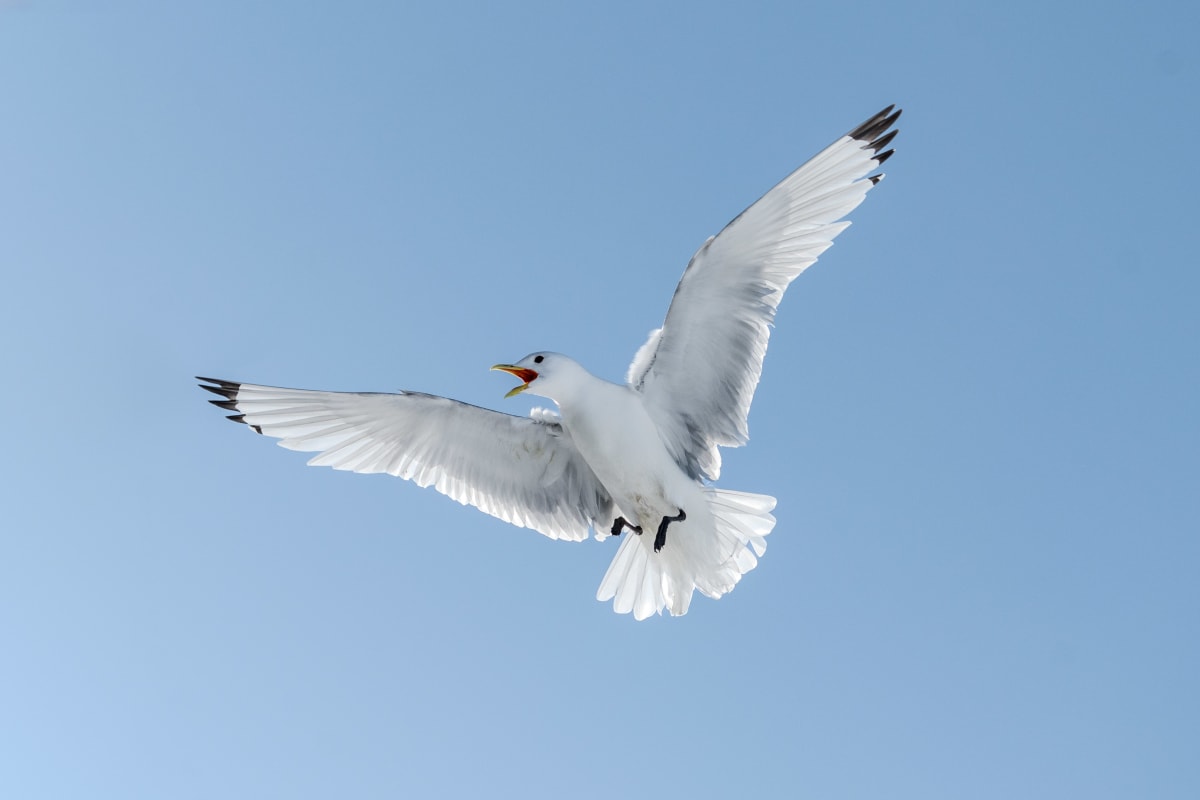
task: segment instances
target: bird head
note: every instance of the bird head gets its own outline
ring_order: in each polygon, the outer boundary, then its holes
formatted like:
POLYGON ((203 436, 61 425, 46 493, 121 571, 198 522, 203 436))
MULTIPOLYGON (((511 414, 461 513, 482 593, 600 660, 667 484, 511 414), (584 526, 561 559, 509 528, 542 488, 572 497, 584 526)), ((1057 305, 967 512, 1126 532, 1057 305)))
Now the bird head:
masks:
POLYGON ((550 352, 536 352, 525 357, 515 364, 496 364, 490 369, 508 372, 524 382, 506 393, 506 398, 528 390, 533 394, 553 399, 548 393, 556 368, 566 358, 550 352))

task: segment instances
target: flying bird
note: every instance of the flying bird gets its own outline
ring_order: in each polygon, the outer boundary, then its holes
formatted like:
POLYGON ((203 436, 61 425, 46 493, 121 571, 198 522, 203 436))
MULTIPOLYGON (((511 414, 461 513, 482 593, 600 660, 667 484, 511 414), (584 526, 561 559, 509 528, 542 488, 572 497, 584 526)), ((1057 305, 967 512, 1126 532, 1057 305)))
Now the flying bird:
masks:
POLYGON ((624 537, 597 591, 597 599, 641 621, 655 613, 686 614, 695 590, 715 599, 730 591, 765 552, 766 538, 775 525, 773 497, 714 487, 721 468, 720 447, 739 447, 748 441, 747 416, 759 378, 775 312, 788 285, 823 253, 849 224, 844 218, 884 176, 875 171, 895 152, 889 148, 900 112, 890 105, 807 161, 703 244, 692 257, 676 289, 663 324, 636 353, 623 385, 596 377, 568 356, 544 350, 494 367, 521 380, 505 397, 524 392, 554 401, 559 413, 535 408, 529 417, 515 416, 424 393, 347 393, 281 388, 200 377, 201 387, 222 397, 210 402, 233 413, 228 417, 290 449, 318 454, 307 463, 362 473, 387 473, 426 486, 507 522, 565 541, 624 537))

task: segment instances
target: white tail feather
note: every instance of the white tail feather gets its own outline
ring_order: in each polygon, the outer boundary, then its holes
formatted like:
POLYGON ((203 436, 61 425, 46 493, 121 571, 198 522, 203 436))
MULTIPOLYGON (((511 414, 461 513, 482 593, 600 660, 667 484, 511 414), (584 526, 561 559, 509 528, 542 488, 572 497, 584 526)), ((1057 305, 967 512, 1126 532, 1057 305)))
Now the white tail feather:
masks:
POLYGON ((704 513, 690 514, 684 523, 671 523, 666 546, 658 553, 653 552, 653 537, 627 534, 603 579, 597 593, 597 600, 612 600, 616 613, 632 613, 640 621, 666 608, 673 617, 687 613, 694 590, 715 599, 732 590, 743 575, 754 568, 766 549, 765 538, 775 526, 775 519, 770 513, 777 503, 773 497, 723 489, 705 488, 704 493, 708 506, 704 513))

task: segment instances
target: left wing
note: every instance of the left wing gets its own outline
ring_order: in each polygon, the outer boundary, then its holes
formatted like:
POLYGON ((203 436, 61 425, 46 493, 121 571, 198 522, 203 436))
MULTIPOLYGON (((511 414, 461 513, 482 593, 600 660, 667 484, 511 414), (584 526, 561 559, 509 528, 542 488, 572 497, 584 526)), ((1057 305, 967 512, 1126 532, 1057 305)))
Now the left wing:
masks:
POLYGON ((428 394, 405 392, 395 394, 329 392, 262 386, 201 377, 202 388, 226 398, 211 403, 237 413, 229 417, 261 434, 281 439, 278 444, 292 450, 318 453, 307 463, 362 473, 385 473, 411 480, 515 525, 534 529, 551 538, 578 541, 587 538, 591 526, 606 532, 614 519, 612 500, 554 416, 542 414, 532 418, 519 417, 428 394))
POLYGON ((644 395, 646 406, 659 425, 678 464, 695 478, 717 479, 720 469, 719 446, 738 446, 748 441, 747 415, 759 379, 774 313, 789 283, 818 258, 850 223, 842 220, 884 175, 871 175, 894 151, 883 151, 898 131, 890 129, 902 112, 890 105, 805 163, 706 242, 692 258, 677 287, 663 327, 653 332, 634 358, 627 377, 629 384, 644 395))

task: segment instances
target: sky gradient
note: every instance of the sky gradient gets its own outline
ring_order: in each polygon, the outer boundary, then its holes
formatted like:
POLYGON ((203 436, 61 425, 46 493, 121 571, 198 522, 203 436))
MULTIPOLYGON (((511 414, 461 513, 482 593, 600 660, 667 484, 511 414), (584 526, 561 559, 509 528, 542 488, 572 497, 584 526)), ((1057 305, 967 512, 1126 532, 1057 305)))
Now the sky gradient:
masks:
POLYGON ((1200 378, 1194 132, 1200 125, 1194 3, 1107 3, 1080 14, 1045 3, 667 4, 510 4, 26 2, 0 3, 0 263, 7 459, 0 568, 0 796, 30 798, 488 797, 1185 798, 1200 796, 1200 378), (555 543, 393 478, 329 471, 221 419, 191 375, 318 389, 431 392, 519 414, 534 405, 487 367, 543 348, 568 353, 600 376, 620 380, 697 246, 801 162, 890 102, 905 108, 888 173, 829 251, 792 285, 777 318, 744 449, 726 450, 721 486, 778 496, 777 524, 758 568, 720 602, 697 597, 688 616, 635 622, 593 599, 616 543, 555 543))

